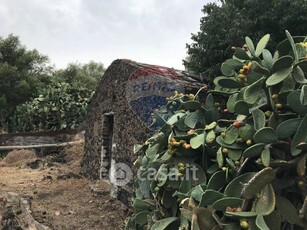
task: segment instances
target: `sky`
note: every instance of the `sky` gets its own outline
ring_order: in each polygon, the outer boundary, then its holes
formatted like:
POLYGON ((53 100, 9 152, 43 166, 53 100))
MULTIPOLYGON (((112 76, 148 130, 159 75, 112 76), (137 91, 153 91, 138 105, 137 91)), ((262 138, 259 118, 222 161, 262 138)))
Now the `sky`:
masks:
POLYGON ((4 38, 9 34, 19 36, 21 43, 29 49, 37 49, 40 53, 48 56, 56 68, 65 68, 68 63, 87 63, 92 60, 103 63, 107 68, 114 60, 124 58, 143 63, 165 66, 183 70, 182 60, 187 56, 186 43, 191 44, 191 34, 199 32, 200 24, 200 18, 205 15, 200 11, 206 3, 217 1, 201 0, 0 0, 0 37, 4 38))

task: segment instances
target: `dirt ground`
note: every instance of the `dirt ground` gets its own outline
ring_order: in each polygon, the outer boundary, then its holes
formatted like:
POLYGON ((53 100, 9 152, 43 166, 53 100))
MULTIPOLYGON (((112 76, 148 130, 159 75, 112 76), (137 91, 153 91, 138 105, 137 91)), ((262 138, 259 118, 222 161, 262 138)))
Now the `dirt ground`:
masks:
POLYGON ((107 182, 90 181, 80 176, 79 172, 83 146, 82 145, 66 148, 61 155, 49 155, 45 157, 39 157, 27 150, 14 151, 2 160, 0 158, 0 191, 20 193, 19 194, 31 201, 31 205, 32 215, 37 222, 56 230, 67 229, 80 229, 84 230, 91 229, 109 230, 116 229, 123 229, 124 225, 124 221, 129 213, 129 209, 120 202, 110 197, 108 193, 109 186, 107 182), (59 163, 60 160, 65 163, 59 163))

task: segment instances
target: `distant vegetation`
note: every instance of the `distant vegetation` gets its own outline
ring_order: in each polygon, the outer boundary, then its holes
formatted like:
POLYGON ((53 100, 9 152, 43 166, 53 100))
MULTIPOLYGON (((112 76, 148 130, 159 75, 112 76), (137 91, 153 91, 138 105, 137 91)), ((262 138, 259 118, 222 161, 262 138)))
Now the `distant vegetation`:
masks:
POLYGON ((86 64, 72 63, 68 65, 65 69, 55 69, 51 64, 48 57, 39 53, 37 50, 29 50, 21 44, 19 37, 12 35, 5 38, 0 38, 0 130, 5 131, 31 131, 38 130, 71 128, 75 127, 83 121, 87 104, 99 81, 105 70, 103 64, 92 61, 86 64))
POLYGON ((278 43, 285 39, 284 31, 288 29, 291 34, 306 36, 307 32, 307 7, 306 0, 220 0, 221 4, 211 3, 204 5, 203 10, 204 15, 200 21, 200 31, 192 35, 193 43, 187 45, 187 49, 188 57, 183 61, 187 70, 200 74, 206 77, 211 81, 217 76, 223 75, 220 71, 220 67, 223 62, 232 56, 232 52, 231 47, 244 44, 244 40, 245 36, 249 36, 254 40, 258 40, 264 35, 268 33, 271 35, 270 45, 266 48, 272 52, 278 43))

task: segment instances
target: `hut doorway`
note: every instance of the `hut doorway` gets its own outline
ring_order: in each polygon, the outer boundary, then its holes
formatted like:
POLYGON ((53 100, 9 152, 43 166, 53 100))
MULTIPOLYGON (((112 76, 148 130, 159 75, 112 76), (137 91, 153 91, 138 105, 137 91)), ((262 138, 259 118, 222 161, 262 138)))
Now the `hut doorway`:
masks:
POLYGON ((114 116, 114 112, 111 112, 103 114, 103 122, 102 139, 101 154, 100 175, 100 179, 108 179, 109 171, 111 166, 112 152, 113 136, 114 116))

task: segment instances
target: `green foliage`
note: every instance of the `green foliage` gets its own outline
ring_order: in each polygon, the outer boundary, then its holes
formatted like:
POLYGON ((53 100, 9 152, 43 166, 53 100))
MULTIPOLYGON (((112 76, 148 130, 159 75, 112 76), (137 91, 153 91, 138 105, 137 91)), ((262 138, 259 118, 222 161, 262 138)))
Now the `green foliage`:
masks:
POLYGON ((304 102, 306 84, 305 79, 307 70, 305 65, 307 52, 307 39, 302 38, 294 42, 292 38, 287 32, 288 39, 282 42, 273 55, 266 48, 269 35, 265 35, 255 47, 250 38, 246 38, 248 46, 243 53, 232 56, 237 61, 226 61, 227 69, 222 71, 226 76, 216 79, 216 89, 211 91, 204 105, 200 103, 198 95, 187 95, 177 94, 171 98, 168 104, 155 112, 156 120, 160 121, 161 129, 141 146, 135 148, 138 158, 134 165, 139 169, 135 185, 134 214, 127 220, 126 229, 241 229, 303 229, 307 224, 307 186, 306 182, 307 134, 307 114, 304 102), (221 108, 219 103, 214 103, 214 97, 231 92, 226 103, 227 108, 221 108), (301 66, 300 77, 295 77, 295 66, 301 66), (223 79, 228 79, 237 84, 230 83, 230 92, 223 79), (239 61, 241 65, 230 65, 239 61), (169 106, 176 103, 176 108, 169 106))
POLYGON ((45 92, 32 100, 17 106, 15 113, 10 122, 11 126, 13 132, 23 132, 43 130, 56 130, 74 128, 83 122, 86 113, 87 105, 92 95, 93 91, 82 87, 72 87, 69 83, 56 83, 51 85, 46 88, 45 92))
POLYGON ((32 97, 36 96, 38 94, 38 90, 50 83, 51 68, 47 66, 48 58, 40 54, 35 50, 28 50, 23 46, 22 46, 18 37, 10 35, 6 38, 0 38, 0 128, 6 126, 8 119, 12 114, 17 105, 23 103, 32 97))
POLYGON ((52 75, 51 82, 49 85, 45 86, 40 89, 40 95, 31 100, 17 106, 13 116, 10 120, 9 125, 10 131, 18 131, 19 132, 45 130, 55 130, 71 128, 75 128, 83 122, 86 112, 87 105, 100 79, 104 72, 103 64, 92 61, 86 64, 69 64, 67 68, 55 71, 52 75))
MULTIPOLYGON (((291 28, 291 33, 298 35, 305 35, 307 31, 306 15, 307 7, 305 0, 233 0, 229 1, 221 1, 223 4, 209 3, 203 6, 203 11, 204 15, 200 21, 200 31, 192 35, 193 43, 187 45, 187 52, 188 56, 183 62, 187 70, 192 71, 206 77, 211 81, 217 76, 221 74, 220 67, 222 63, 232 55, 231 47, 241 45, 245 42, 248 46, 252 55, 259 56, 262 52, 262 47, 266 45, 268 37, 259 43, 259 47, 251 45, 250 39, 245 39, 246 34, 255 40, 259 40, 264 34, 271 33, 271 40, 267 47, 268 50, 273 51, 277 44, 284 39, 284 32, 287 28, 291 28)), ((243 59, 242 55, 246 55, 243 50, 245 46, 235 49, 236 56, 243 59)))
POLYGON ((93 91, 95 90, 98 83, 105 70, 103 64, 92 61, 85 64, 69 64, 67 68, 55 71, 48 63, 48 57, 40 54, 35 50, 27 50, 26 47, 22 46, 18 37, 11 35, 4 39, 0 37, 0 129, 4 129, 7 131, 29 131, 47 129, 56 129, 71 128, 81 123, 84 116, 87 103, 93 91))
POLYGON ((83 64, 75 63, 71 63, 64 69, 59 70, 55 71, 54 75, 53 76, 54 81, 59 82, 64 82, 69 84, 73 87, 77 87, 81 86, 90 90, 94 91, 97 87, 98 83, 102 76, 105 70, 105 69, 102 63, 98 63, 93 61, 89 61, 91 62, 83 64))

